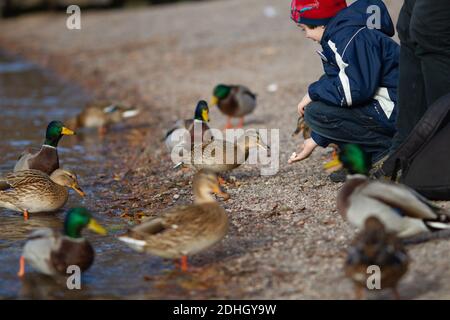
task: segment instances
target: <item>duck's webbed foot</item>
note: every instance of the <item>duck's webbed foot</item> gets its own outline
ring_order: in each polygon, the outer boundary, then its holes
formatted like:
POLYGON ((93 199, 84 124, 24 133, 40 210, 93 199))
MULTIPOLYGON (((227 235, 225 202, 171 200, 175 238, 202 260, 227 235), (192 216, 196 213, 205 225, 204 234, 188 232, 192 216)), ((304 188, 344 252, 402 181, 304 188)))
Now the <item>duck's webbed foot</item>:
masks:
POLYGON ((17 272, 18 277, 23 278, 25 274, 25 261, 24 256, 21 256, 19 262, 19 269, 18 274, 17 272))

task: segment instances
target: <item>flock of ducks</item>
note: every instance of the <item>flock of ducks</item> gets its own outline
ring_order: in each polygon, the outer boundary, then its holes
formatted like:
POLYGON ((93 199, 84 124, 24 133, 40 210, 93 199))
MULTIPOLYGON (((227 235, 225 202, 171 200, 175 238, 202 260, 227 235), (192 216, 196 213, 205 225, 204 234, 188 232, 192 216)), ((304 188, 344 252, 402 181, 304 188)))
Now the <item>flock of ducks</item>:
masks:
MULTIPOLYGON (((409 260, 403 239, 450 229, 450 213, 434 205, 413 190, 403 185, 369 178, 372 161, 358 145, 341 145, 336 159, 325 165, 325 169, 332 170, 344 167, 349 174, 337 197, 338 214, 360 231, 349 247, 344 269, 346 274, 354 283, 358 299, 367 287, 368 267, 375 265, 381 269, 381 285, 383 289, 391 288, 398 298, 397 285, 408 268, 409 260)), ((208 133, 209 109, 207 101, 199 101, 192 119, 178 121, 167 133, 164 139, 169 151, 176 147, 201 151, 191 153, 193 157, 208 147, 222 148, 225 152, 242 150, 243 159, 237 159, 232 163, 223 164, 214 154, 208 154, 201 162, 192 157, 189 165, 196 171, 193 181, 194 204, 175 207, 143 222, 117 238, 135 250, 169 259, 181 260, 181 270, 188 271, 187 257, 207 249, 224 238, 228 230, 228 215, 213 195, 229 200, 229 195, 222 190, 223 180, 216 175, 236 168, 247 160, 250 149, 259 147, 266 150, 271 149, 261 139, 257 131, 250 130, 247 134, 254 139, 248 139, 244 136, 233 142, 218 140, 208 133), (174 142, 172 137, 179 128, 194 134, 195 123, 201 124, 201 143, 194 143, 193 135, 181 141, 174 142)), ((7 174, 0 178, 0 207, 23 213, 25 221, 32 214, 43 212, 53 212, 62 208, 67 201, 70 188, 84 196, 74 173, 60 168, 57 146, 61 138, 76 133, 58 121, 52 121, 47 127, 45 140, 40 150, 35 152, 28 150, 21 155, 12 173, 7 174)), ((25 264, 31 264, 36 271, 53 276, 65 273, 68 266, 77 264, 82 271, 87 270, 94 261, 94 250, 81 233, 85 227, 104 236, 108 232, 94 220, 86 208, 71 208, 66 215, 62 232, 50 229, 38 229, 31 233, 24 247, 20 262, 19 276, 25 276, 25 264)), ((213 91, 212 105, 216 105, 228 118, 226 128, 231 128, 231 117, 240 118, 239 127, 244 125, 243 117, 251 113, 256 107, 256 95, 247 88, 239 85, 218 85, 213 91)), ((139 114, 137 109, 107 103, 97 103, 87 107, 75 118, 69 121, 71 128, 96 127, 102 135, 110 125, 139 114)), ((302 132, 305 138, 311 133, 301 118, 295 135, 302 132)))

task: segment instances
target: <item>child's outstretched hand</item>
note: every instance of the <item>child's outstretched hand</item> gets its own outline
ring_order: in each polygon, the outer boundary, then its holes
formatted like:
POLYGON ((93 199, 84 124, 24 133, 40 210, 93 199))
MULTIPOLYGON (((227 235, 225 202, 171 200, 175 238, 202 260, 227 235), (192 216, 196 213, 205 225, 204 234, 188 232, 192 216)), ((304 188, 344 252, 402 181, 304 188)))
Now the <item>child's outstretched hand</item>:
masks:
POLYGON ((304 141, 301 152, 298 154, 294 152, 288 161, 289 165, 290 164, 300 161, 301 161, 309 157, 317 146, 318 146, 315 141, 311 138, 309 138, 304 141))

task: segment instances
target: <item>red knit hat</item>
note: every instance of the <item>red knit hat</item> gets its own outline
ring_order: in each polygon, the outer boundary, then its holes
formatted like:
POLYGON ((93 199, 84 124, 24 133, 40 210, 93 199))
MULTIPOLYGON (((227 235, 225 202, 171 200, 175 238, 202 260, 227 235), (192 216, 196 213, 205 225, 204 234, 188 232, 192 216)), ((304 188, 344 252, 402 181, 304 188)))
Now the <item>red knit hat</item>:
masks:
POLYGON ((297 24, 301 23, 303 24, 319 26, 320 25, 325 25, 335 16, 343 9, 347 7, 346 0, 292 0, 291 7, 291 17, 297 24))

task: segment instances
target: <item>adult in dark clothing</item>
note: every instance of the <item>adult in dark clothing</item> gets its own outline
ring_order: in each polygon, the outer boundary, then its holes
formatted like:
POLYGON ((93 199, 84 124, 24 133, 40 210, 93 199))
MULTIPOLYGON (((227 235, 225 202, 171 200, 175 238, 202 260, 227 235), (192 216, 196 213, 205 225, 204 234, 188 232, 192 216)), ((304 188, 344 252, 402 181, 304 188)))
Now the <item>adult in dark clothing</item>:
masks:
POLYGON ((407 137, 426 111, 428 107, 441 97, 450 92, 450 0, 405 0, 397 24, 397 29, 401 43, 400 64, 398 92, 398 116, 396 125, 398 130, 391 147, 391 153, 395 151, 407 137))

